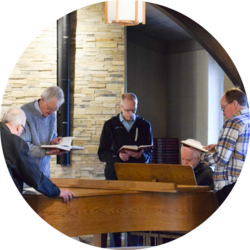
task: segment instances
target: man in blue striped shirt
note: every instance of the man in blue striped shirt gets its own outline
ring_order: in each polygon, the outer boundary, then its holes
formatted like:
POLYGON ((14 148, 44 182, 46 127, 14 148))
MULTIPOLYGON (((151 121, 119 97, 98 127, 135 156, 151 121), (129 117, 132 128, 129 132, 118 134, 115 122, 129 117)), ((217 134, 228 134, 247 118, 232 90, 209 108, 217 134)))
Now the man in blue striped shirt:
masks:
POLYGON ((204 158, 205 162, 211 166, 214 166, 214 190, 217 191, 217 196, 221 204, 230 192, 237 180, 241 172, 247 153, 250 134, 250 122, 248 104, 246 95, 242 91, 237 88, 232 88, 224 93, 221 99, 221 109, 227 120, 224 124, 220 132, 217 144, 212 144, 205 147, 204 148, 209 150, 209 153, 205 154, 204 158))

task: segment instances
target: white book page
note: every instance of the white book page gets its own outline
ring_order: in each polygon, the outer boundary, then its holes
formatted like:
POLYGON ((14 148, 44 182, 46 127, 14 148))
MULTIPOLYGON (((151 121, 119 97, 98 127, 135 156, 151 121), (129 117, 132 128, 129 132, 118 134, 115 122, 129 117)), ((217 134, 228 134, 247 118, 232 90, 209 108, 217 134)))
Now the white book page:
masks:
POLYGON ((58 144, 61 145, 71 146, 72 142, 73 139, 77 137, 63 137, 61 142, 58 144))

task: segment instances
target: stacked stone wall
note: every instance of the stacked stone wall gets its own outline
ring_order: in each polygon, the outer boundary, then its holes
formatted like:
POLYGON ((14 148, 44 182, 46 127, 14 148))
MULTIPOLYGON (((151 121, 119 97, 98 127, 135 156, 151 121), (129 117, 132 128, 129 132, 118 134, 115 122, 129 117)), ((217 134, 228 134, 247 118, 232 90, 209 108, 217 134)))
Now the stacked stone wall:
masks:
MULTIPOLYGON (((124 31, 124 27, 114 26, 104 23, 104 3, 100 3, 85 7, 71 13, 71 48, 70 83, 71 87, 70 100, 70 118, 71 136, 77 137, 72 143, 76 145, 83 146, 86 150, 72 152, 70 158, 70 166, 63 166, 56 163, 56 157, 52 157, 51 164, 51 177, 56 178, 72 178, 103 179, 104 164, 99 161, 97 154, 98 147, 103 124, 108 119, 119 112, 118 106, 120 97, 124 92, 125 86, 125 82, 124 31)), ((56 22, 43 31, 40 36, 36 37, 26 49, 16 64, 10 77, 6 87, 2 105, 1 113, 3 114, 8 108, 21 105, 39 98, 42 91, 46 88, 57 84, 57 27, 56 22)))

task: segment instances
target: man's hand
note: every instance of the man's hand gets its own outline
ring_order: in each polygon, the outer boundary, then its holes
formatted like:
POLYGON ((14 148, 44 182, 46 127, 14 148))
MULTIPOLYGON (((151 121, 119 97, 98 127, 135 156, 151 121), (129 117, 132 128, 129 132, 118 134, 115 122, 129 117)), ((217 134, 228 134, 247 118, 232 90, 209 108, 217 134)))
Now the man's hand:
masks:
POLYGON ((209 150, 209 152, 214 152, 215 150, 215 146, 216 148, 217 144, 212 144, 205 146, 202 148, 209 150))
POLYGON ((59 137, 55 138, 55 139, 51 141, 51 145, 56 145, 60 143, 61 140, 62 142, 62 137, 59 137))
POLYGON ((125 152, 130 156, 135 157, 133 158, 139 159, 142 155, 144 150, 143 149, 137 152, 128 150, 125 152))
POLYGON ((47 157, 49 155, 61 155, 67 153, 68 151, 57 149, 50 149, 52 150, 48 150, 46 153, 47 157))
POLYGON ((123 162, 124 161, 128 161, 130 156, 131 155, 129 155, 126 153, 119 153, 120 160, 121 158, 123 162))
POLYGON ((75 195, 72 191, 65 189, 60 189, 60 193, 59 197, 61 197, 66 204, 71 200, 72 200, 75 195))

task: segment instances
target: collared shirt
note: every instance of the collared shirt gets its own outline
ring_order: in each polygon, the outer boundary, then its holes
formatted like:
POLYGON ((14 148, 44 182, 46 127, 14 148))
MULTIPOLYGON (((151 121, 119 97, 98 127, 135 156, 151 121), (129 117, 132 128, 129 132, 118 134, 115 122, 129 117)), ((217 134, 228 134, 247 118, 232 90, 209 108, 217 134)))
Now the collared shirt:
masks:
POLYGON ((230 119, 225 122, 220 132, 218 142, 214 153, 208 153, 204 155, 204 161, 211 166, 214 166, 214 175, 213 177, 215 186, 214 189, 219 190, 225 186, 230 184, 236 182, 241 172, 247 153, 249 141, 250 133, 250 126, 249 109, 247 108, 240 111, 236 114, 230 119))
POLYGON ((40 109, 38 102, 40 100, 36 100, 34 104, 35 109, 38 111, 40 111, 38 112, 42 114, 40 115, 43 115, 40 109))
POLYGON ((122 123, 128 132, 129 132, 133 125, 134 125, 135 121, 135 115, 133 115, 132 120, 128 122, 124 120, 123 115, 122 117, 122 113, 120 113, 119 116, 119 118, 122 123))

